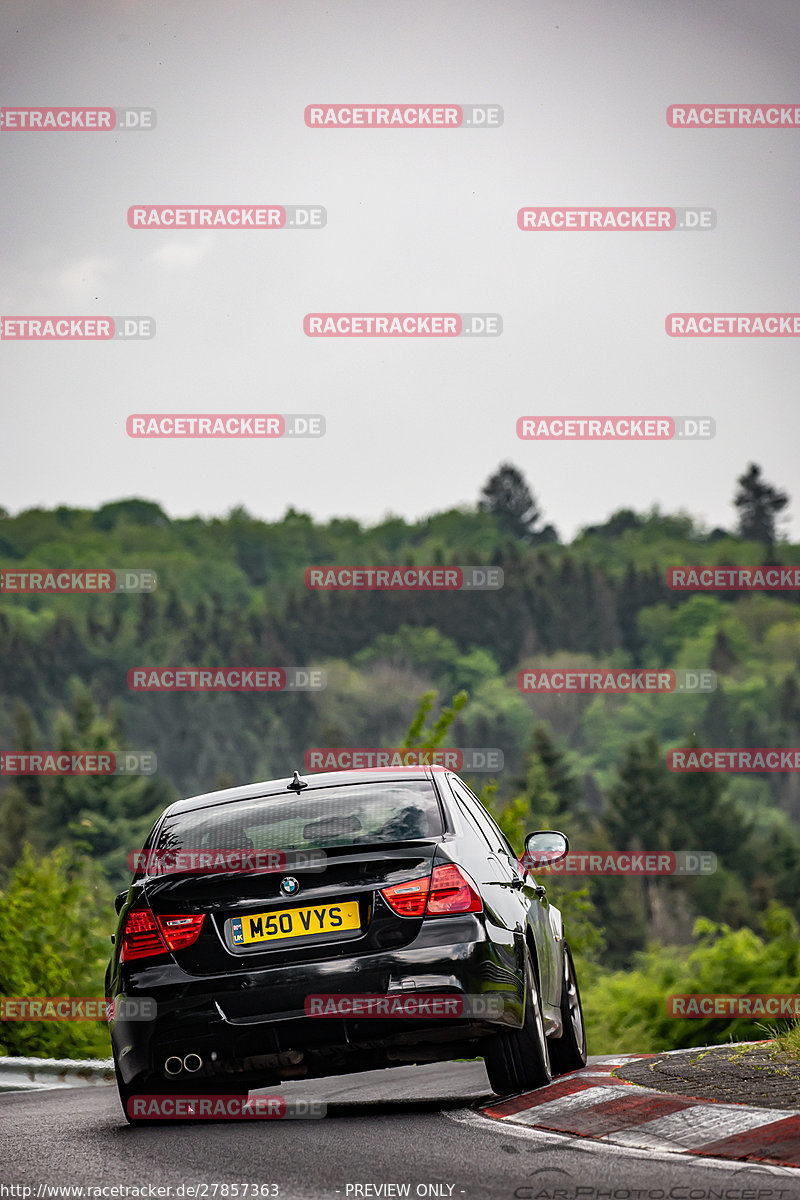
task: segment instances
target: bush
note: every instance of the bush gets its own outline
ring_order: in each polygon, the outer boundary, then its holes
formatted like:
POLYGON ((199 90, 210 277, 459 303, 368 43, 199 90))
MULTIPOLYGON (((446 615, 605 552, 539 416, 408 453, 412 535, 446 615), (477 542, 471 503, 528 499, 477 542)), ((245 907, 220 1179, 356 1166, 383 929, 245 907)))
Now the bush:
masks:
POLYGON ((764 938, 746 927, 738 930, 700 918, 695 925, 696 945, 690 949, 654 945, 636 956, 635 970, 610 973, 589 965, 581 984, 587 1027, 587 1042, 592 1054, 653 1052, 738 1041, 763 1040, 771 1027, 778 1028, 778 1023, 767 1018, 674 1018, 667 1014, 667 998, 675 994, 796 994, 800 988, 800 947, 797 924, 788 910, 772 902, 763 920, 764 938))
MULTIPOLYGON (((109 937, 113 919, 113 895, 100 870, 86 860, 74 861, 64 847, 40 858, 27 845, 0 896, 0 993, 4 997, 26 997, 103 996, 104 972, 110 949, 109 937)), ((79 1058, 110 1056, 110 1042, 105 1022, 74 1022, 54 1020, 25 1022, 5 1021, 0 1026, 0 1055, 79 1058)))

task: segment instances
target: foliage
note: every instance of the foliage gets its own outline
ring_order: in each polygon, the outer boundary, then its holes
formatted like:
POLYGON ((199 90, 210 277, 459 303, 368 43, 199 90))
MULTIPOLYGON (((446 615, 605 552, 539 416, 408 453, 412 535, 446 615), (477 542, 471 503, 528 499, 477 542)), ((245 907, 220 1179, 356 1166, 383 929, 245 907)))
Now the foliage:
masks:
MULTIPOLYGON (((113 894, 98 868, 62 847, 45 856, 37 855, 26 845, 0 896, 0 993, 5 998, 72 997, 102 998, 105 966, 109 956, 109 935, 113 913, 113 894)), ((107 1058, 111 1052, 106 1023, 50 1020, 46 1021, 4 1021, 0 1027, 0 1052, 8 1055, 65 1058, 107 1058)))
POLYGON ((792 1021, 789 1025, 775 1031, 775 1040, 777 1048, 780 1052, 796 1060, 800 1060, 800 1022, 792 1021))
POLYGON ((747 928, 732 930, 729 926, 702 918, 695 923, 695 943, 690 949, 655 945, 637 955, 634 970, 609 973, 599 968, 590 969, 581 988, 587 1023, 587 1041, 593 1053, 624 1053, 641 1051, 644 1046, 651 1052, 736 1041, 762 1040, 766 1018, 671 1017, 667 1009, 667 997, 678 995, 793 994, 800 990, 800 946, 797 923, 787 909, 772 903, 764 917, 762 936, 747 928))
POLYGON ((402 745, 409 748, 434 749, 441 746, 456 715, 467 703, 468 695, 463 690, 454 696, 450 705, 443 707, 439 716, 433 725, 425 725, 437 694, 430 690, 420 698, 417 709, 402 745))
POLYGON ((787 507, 789 500, 788 495, 762 480, 760 466, 750 463, 748 470, 737 481, 739 486, 734 502, 739 512, 739 533, 742 538, 762 542, 771 550, 776 539, 776 515, 787 507))
MULTIPOLYGON (((174 796, 164 785, 146 776, 119 776, 43 775, 15 777, 0 797, 0 819, 5 835, 0 845, 0 864, 6 871, 16 862, 25 843, 47 851, 67 840, 75 852, 89 854, 116 887, 120 887, 128 876, 127 853, 141 847, 155 817, 174 796)), ((49 735, 42 737, 27 707, 20 702, 15 710, 15 748, 30 751, 58 751, 118 752, 126 750, 118 709, 103 715, 88 689, 76 678, 68 681, 69 709, 53 711, 49 735)))
POLYGON ((541 513, 537 502, 520 471, 509 463, 503 463, 482 488, 480 507, 498 518, 501 528, 510 535, 532 545, 542 542, 558 541, 555 529, 550 525, 540 530, 541 513))

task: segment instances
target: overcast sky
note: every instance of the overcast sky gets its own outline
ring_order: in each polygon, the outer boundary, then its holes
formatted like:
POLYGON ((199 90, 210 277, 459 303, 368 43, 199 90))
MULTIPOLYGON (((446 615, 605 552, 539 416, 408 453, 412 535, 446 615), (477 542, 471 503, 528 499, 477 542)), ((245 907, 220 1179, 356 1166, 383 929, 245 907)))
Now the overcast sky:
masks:
POLYGON ((321 519, 349 515, 372 523, 390 511, 410 518, 476 500, 481 485, 503 459, 519 465, 562 536, 623 506, 690 510, 710 525, 732 525, 734 480, 752 460, 794 497, 787 532, 800 539, 798 338, 673 339, 664 330, 669 311, 798 311, 798 130, 670 129, 665 108, 679 102, 800 102, 800 6, 791 2, 498 2, 494 0, 220 0, 39 3, 4 1, 0 14, 3 106, 148 105, 158 112, 152 133, 2 132, 1 313, 10 314, 150 315, 158 327, 154 340, 92 344, 0 341, 3 420, 0 503, 10 509, 63 504, 90 507, 132 494, 157 500, 173 516, 222 513, 237 505, 274 520, 291 504, 321 519), (521 414, 713 415, 717 438, 689 443, 525 443, 515 436, 521 414), (718 213, 715 231, 694 233, 522 233, 515 220, 520 206, 565 205, 709 205, 718 213), (131 440, 125 417, 140 412, 320 412, 329 432, 320 440, 131 440), (302 330, 306 312, 500 312, 505 331, 494 339, 309 339, 302 330), (125 217, 130 204, 323 204, 329 220, 320 231, 131 230, 125 217), (309 129, 303 122, 308 103, 383 102, 495 103, 505 110, 501 129, 309 129))

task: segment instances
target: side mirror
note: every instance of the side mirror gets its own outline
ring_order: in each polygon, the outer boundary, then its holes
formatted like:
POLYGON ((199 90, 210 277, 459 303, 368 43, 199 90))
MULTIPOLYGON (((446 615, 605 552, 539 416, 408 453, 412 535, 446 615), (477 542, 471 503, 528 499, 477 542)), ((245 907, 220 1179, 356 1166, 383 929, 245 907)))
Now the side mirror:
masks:
POLYGON ((565 857, 569 850, 569 843, 566 835, 558 831, 537 831, 527 835, 525 841, 525 852, 523 858, 523 865, 529 870, 534 871, 538 868, 549 867, 565 857))
POLYGON ((118 894, 115 899, 115 911, 117 915, 119 915, 123 906, 126 903, 129 892, 129 888, 118 894))

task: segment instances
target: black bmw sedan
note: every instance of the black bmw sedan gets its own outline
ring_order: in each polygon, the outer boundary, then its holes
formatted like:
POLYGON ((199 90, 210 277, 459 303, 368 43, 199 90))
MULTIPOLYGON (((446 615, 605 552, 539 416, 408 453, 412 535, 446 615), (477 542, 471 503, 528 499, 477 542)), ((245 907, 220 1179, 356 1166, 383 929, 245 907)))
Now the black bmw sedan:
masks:
MULTIPOLYGON (((136 1119, 131 1097, 171 1094, 241 1094, 288 1080, 394 1066, 483 1056, 492 1087, 500 1096, 530 1090, 586 1063, 583 1017, 575 972, 560 915, 479 800, 454 772, 435 766, 308 774, 206 794, 172 804, 158 819, 136 861, 131 887, 117 898, 119 922, 105 984, 120 1099, 129 1120, 136 1119)), ((554 862, 569 849, 564 835, 548 831, 528 835, 526 850, 554 862)))

